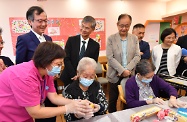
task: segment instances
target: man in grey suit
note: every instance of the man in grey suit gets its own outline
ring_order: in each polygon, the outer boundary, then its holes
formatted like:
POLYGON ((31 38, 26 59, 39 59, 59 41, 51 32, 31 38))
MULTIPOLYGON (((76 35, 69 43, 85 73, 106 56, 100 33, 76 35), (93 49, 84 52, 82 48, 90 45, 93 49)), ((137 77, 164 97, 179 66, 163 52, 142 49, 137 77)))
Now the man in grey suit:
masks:
POLYGON ((139 62, 140 58, 139 42, 136 36, 129 33, 128 32, 132 21, 132 17, 130 15, 126 14, 121 14, 118 18, 117 26, 119 32, 116 33, 110 36, 109 37, 107 41, 106 54, 108 61, 108 65, 107 78, 109 81, 110 86, 109 93, 109 112, 111 113, 116 111, 116 105, 118 97, 118 88, 117 86, 122 82, 124 82, 122 88, 123 86, 124 89, 126 80, 132 75, 134 75, 134 69, 137 63, 139 62))

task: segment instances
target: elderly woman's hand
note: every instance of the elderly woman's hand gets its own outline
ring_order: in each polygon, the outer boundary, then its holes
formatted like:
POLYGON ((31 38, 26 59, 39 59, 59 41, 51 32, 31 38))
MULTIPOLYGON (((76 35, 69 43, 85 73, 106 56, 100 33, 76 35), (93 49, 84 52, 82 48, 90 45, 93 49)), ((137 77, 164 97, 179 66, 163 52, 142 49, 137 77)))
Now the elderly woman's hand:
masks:
POLYGON ((152 102, 154 103, 152 104, 156 104, 163 105, 164 103, 164 102, 161 98, 155 97, 157 98, 154 98, 152 102))
POLYGON ((174 107, 179 108, 180 107, 184 107, 186 104, 182 102, 178 102, 176 98, 177 97, 171 96, 168 102, 168 106, 170 107, 174 107))
POLYGON ((100 109, 100 105, 96 104, 94 104, 94 111, 93 109, 94 113, 95 113, 99 111, 100 109))

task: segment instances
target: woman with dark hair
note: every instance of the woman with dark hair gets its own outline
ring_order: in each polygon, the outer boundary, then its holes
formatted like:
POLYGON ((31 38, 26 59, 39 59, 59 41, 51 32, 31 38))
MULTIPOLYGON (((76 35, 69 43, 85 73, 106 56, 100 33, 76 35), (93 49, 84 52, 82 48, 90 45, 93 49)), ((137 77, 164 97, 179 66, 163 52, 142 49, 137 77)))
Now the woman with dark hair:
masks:
POLYGON ((1 52, 4 46, 4 42, 2 38, 2 28, 0 28, 0 73, 5 69, 10 66, 15 64, 10 60, 10 58, 5 56, 1 56, 1 52))
POLYGON ((153 46, 152 53, 152 61, 156 68, 155 73, 158 74, 164 74, 172 76, 176 74, 176 70, 180 61, 181 55, 181 50, 180 46, 174 44, 173 42, 175 41, 176 37, 176 31, 174 29, 170 28, 166 28, 162 33, 161 35, 161 39, 163 43, 158 45, 154 47, 153 46))
POLYGON ((177 90, 172 86, 156 75, 154 73, 155 67, 150 61, 143 59, 137 64, 136 69, 137 74, 136 75, 127 80, 125 87, 125 96, 127 104, 127 107, 130 108, 137 107, 150 104, 163 104, 163 101, 160 97, 159 91, 162 90, 164 90, 170 96, 169 103, 168 105, 171 107, 182 107, 185 105, 182 103, 178 103, 176 99, 177 95, 177 90))
POLYGON ((79 115, 85 115, 86 111, 87 112, 93 111, 89 105, 89 102, 80 100, 73 100, 67 99, 61 96, 57 95, 54 85, 53 80, 53 76, 54 76, 60 73, 61 67, 63 63, 63 58, 65 57, 65 53, 63 49, 58 45, 51 42, 44 42, 39 44, 33 56, 33 60, 16 65, 8 68, 3 71, 0 76, 0 113, 1 121, 5 121, 10 122, 10 121, 29 122, 33 122, 33 118, 47 118, 55 116, 66 113, 67 114, 71 113, 75 113, 79 115), (66 105, 59 107, 44 107, 45 105, 43 103, 46 97, 53 103, 57 105, 66 105))

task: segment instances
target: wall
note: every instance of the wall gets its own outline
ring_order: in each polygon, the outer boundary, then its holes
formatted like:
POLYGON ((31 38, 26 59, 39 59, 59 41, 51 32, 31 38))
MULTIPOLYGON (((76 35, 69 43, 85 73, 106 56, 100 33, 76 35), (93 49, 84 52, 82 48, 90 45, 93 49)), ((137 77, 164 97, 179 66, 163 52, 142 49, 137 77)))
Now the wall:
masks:
POLYGON ((187 9, 186 7, 187 3, 187 0, 172 0, 168 2, 167 1, 166 8, 166 14, 169 14, 181 11, 187 9))
MULTIPOLYGON (((131 15, 132 15, 133 20, 132 25, 136 24, 137 23, 142 23, 144 24, 146 20, 160 20, 162 15, 166 14, 166 3, 162 2, 155 2, 147 0, 148 1, 142 0, 132 1, 110 0, 57 0, 48 0, 44 2, 38 2, 35 0, 0 0, 0 27, 4 28, 3 37, 4 41, 6 42, 4 46, 5 46, 2 52, 2 56, 3 55, 9 56, 14 62, 15 58, 13 55, 12 45, 11 41, 9 25, 9 17, 25 17, 25 14, 28 8, 33 5, 39 5, 43 7, 49 17, 67 17, 78 18, 83 17, 86 15, 92 15, 93 17, 102 18, 106 18, 106 37, 107 37, 112 34, 117 32, 116 22, 119 15, 119 14, 123 13, 127 13, 131 15)), ((99 54, 101 55, 105 55, 105 51, 104 51, 99 54)), ((131 28, 129 32, 131 33, 132 27, 131 28)))

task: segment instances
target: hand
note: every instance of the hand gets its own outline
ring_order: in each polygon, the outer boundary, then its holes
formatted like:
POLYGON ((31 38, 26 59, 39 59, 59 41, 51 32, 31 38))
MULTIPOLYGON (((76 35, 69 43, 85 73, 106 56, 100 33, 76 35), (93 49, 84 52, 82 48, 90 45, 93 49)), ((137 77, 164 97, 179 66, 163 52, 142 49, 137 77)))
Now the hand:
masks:
POLYGON ((94 107, 93 112, 95 113, 99 111, 100 109, 100 105, 96 104, 94 104, 94 107))
POLYGON ((94 116, 93 112, 90 112, 86 113, 84 117, 85 119, 89 119, 93 116, 94 116))
POLYGON ((187 62, 187 56, 185 56, 184 59, 183 59, 186 64, 187 62))
POLYGON ((85 116, 85 113, 89 112, 87 109, 87 105, 86 107, 85 103, 81 102, 81 100, 72 100, 72 102, 66 105, 65 106, 66 110, 66 114, 73 113, 74 113, 80 116, 85 116))
POLYGON ((77 74, 76 77, 75 75, 72 79, 71 77, 71 80, 77 80, 78 78, 77 74))
POLYGON ((127 77, 132 73, 128 70, 124 70, 122 74, 123 77, 127 77))
POLYGON ((1 58, 0 61, 0 66, 2 70, 6 69, 7 68, 6 65, 5 65, 3 60, 1 58))
POLYGON ((171 107, 177 107, 175 108, 184 107, 186 104, 183 102, 178 102, 176 98, 170 98, 168 102, 168 106, 171 107))
POLYGON ((140 51, 140 55, 143 55, 145 53, 141 52, 140 51))
POLYGON ((160 98, 157 97, 153 99, 152 102, 153 104, 157 104, 162 105, 164 104, 164 101, 160 98))

